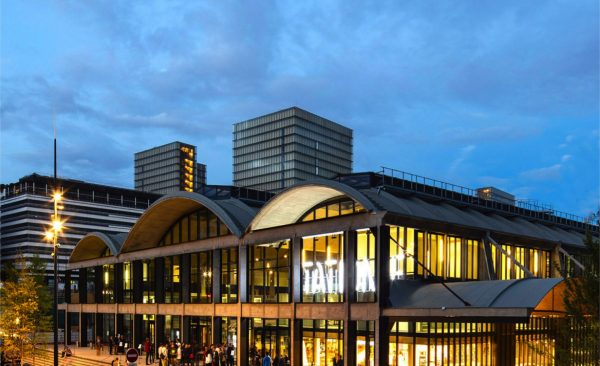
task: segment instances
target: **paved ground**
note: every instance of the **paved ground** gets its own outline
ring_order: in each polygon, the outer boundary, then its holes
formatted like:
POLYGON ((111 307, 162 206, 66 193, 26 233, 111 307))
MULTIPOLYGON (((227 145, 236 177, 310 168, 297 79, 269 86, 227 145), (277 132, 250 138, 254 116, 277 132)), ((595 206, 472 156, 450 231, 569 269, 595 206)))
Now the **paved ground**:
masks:
MULTIPOLYGON (((121 364, 126 366, 127 362, 124 354, 116 355, 110 355, 106 347, 98 355, 96 349, 91 349, 88 347, 82 347, 70 346, 73 355, 72 360, 83 361, 89 361, 89 363, 104 364, 110 364, 114 359, 118 357, 121 364)), ((60 353, 63 349, 63 345, 59 345, 59 355, 60 365, 65 364, 65 359, 60 357, 60 353)), ((145 355, 139 357, 137 364, 141 366, 145 365, 145 355)), ((52 358, 53 354, 53 346, 49 345, 46 349, 48 353, 49 358, 52 358)), ((66 362, 67 365, 73 362, 66 362)))

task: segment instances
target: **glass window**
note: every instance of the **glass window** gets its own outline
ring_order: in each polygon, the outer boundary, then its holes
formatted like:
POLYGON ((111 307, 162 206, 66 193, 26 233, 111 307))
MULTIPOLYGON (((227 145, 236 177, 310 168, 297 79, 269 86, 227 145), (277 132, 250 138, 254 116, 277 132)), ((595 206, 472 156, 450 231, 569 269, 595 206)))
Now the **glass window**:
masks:
POLYGON ((96 272, 94 267, 91 267, 86 269, 86 293, 87 295, 86 300, 88 304, 96 303, 96 287, 95 272, 96 272))
POLYGON ((301 222, 317 220, 351 214, 358 213, 367 211, 359 204, 352 200, 344 197, 345 198, 338 198, 326 201, 317 205, 303 215, 299 221, 301 222))
POLYGON ((289 319, 274 319, 252 318, 249 322, 249 330, 248 345, 249 353, 248 357, 249 365, 261 364, 262 358, 268 353, 273 360, 272 364, 277 365, 281 364, 288 365, 290 361, 290 332, 289 319))
POLYGON ((236 303, 238 296, 238 249, 236 246, 235 248, 221 249, 221 303, 236 303))
POLYGON ((375 342, 375 321, 357 321, 356 354, 356 366, 374 366, 375 352, 374 346, 375 342))
POLYGON ((480 246, 478 240, 472 240, 468 239, 466 242, 467 257, 466 264, 467 267, 465 276, 467 280, 479 280, 479 256, 480 246))
POLYGON ((250 302, 259 303, 282 303, 289 302, 290 287, 289 283, 290 265, 291 261, 289 247, 289 239, 281 242, 257 245, 249 247, 249 268, 250 274, 249 278, 250 302))
POLYGON ((413 228, 409 228, 394 226, 390 226, 390 279, 394 280, 410 278, 414 278, 415 258, 415 231, 413 228))
POLYGON ((192 241, 205 239, 211 237, 231 235, 226 225, 218 219, 216 215, 204 208, 185 216, 184 216, 174 223, 168 231, 164 235, 159 244, 159 246, 178 244, 192 241))
POLYGON ((302 365, 329 365, 334 364, 343 357, 343 321, 335 320, 303 320, 302 357, 302 365))
POLYGON ((102 265, 102 302, 106 304, 115 303, 114 282, 115 278, 114 277, 114 265, 110 264, 102 265))
POLYGON ((124 303, 133 303, 133 279, 132 266, 131 262, 123 262, 123 299, 124 303))
POLYGON ((181 295, 180 270, 180 256, 173 256, 171 257, 165 257, 164 279, 165 293, 165 303, 180 303, 181 295))
POLYGON ((155 268, 153 259, 152 259, 142 261, 142 277, 143 299, 143 303, 155 303, 155 268))
POLYGON ((191 266, 190 271, 190 297, 192 303, 212 303, 212 251, 207 251, 205 252, 190 254, 190 262, 191 266))
POLYGON ((303 238, 302 256, 301 260, 302 266, 302 302, 343 302, 344 276, 343 235, 339 233, 320 236, 303 238))
POLYGON ((356 283, 355 287, 356 293, 356 302, 371 302, 375 301, 375 295, 376 291, 375 282, 375 259, 376 238, 370 230, 359 230, 357 234, 356 261, 356 283))

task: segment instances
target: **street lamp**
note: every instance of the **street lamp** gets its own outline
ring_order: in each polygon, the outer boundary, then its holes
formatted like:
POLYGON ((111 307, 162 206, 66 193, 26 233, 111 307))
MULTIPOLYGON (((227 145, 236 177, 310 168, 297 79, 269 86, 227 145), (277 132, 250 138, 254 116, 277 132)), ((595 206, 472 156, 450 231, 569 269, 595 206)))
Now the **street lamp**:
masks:
POLYGON ((53 247, 52 258, 53 256, 54 278, 54 286, 53 290, 54 300, 54 330, 53 328, 54 336, 54 362, 55 366, 58 366, 58 249, 60 245, 58 242, 58 238, 64 227, 64 223, 61 219, 58 211, 64 207, 61 206, 62 196, 61 192, 55 191, 52 196, 52 201, 54 205, 54 212, 51 218, 51 226, 44 234, 46 240, 52 242, 53 247))

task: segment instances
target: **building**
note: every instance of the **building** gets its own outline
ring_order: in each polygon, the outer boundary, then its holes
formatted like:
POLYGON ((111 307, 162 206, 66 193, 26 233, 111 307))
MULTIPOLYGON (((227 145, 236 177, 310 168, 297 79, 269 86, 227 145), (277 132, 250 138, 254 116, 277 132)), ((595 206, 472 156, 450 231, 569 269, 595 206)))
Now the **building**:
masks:
POLYGON ((352 172, 352 157, 353 137, 351 129, 296 107, 290 108, 235 124, 233 132, 233 185, 255 189, 276 192, 302 181, 318 178, 331 178, 338 174, 346 174, 352 172))
MULTIPOLYGON (((250 365, 259 354, 288 357, 290 365, 330 365, 334 357, 343 359, 344 365, 552 365, 557 351, 555 325, 565 317, 561 300, 564 278, 576 272, 586 230, 598 234, 599 228, 559 212, 549 213, 480 198, 476 191, 450 185, 428 185, 423 177, 388 170, 381 173, 358 173, 340 176, 333 180, 315 180, 298 183, 271 197, 238 188, 172 193, 159 199, 143 214, 123 240, 97 245, 104 240, 101 233, 90 233, 78 243, 69 261, 68 276, 77 276, 68 289, 68 303, 59 305, 67 313, 65 326, 69 341, 85 343, 97 336, 120 333, 137 345, 149 336, 157 345, 175 337, 201 346, 228 342, 234 345, 236 365, 250 365)), ((571 341, 576 344, 583 329, 575 330, 571 341)))
MULTIPOLYGON (((67 219, 64 235, 59 240, 60 245, 58 259, 60 273, 64 273, 66 263, 78 241, 91 231, 102 231, 108 239, 124 237, 143 212, 157 199, 159 195, 69 179, 60 178, 58 190, 63 196, 61 216, 67 219)), ((18 182, 0 185, 1 248, 0 252, 2 264, 14 261, 20 257, 26 259, 37 256, 45 262, 49 280, 52 280, 53 272, 52 245, 44 241, 44 234, 51 225, 51 216, 53 212, 53 204, 51 198, 54 188, 53 178, 35 174, 21 178, 18 182)))
POLYGON ((198 189, 206 183, 206 165, 196 162, 197 150, 195 146, 176 141, 171 143, 156 147, 136 153, 134 157, 135 167, 135 180, 134 185, 136 190, 155 193, 163 194, 180 191, 187 191, 192 192, 198 189))

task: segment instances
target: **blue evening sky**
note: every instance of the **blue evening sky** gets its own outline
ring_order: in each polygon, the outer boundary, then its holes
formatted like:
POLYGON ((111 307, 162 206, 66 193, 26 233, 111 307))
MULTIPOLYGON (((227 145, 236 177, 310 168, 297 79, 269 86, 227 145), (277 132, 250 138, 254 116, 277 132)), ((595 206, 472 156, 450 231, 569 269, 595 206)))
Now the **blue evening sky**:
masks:
POLYGON ((207 163, 210 184, 230 184, 232 177, 232 123, 295 105, 354 129, 354 171, 378 170, 382 165, 474 188, 491 184, 518 196, 552 204, 555 209, 584 216, 599 206, 599 10, 597 1, 323 1, 37 1, 9 0, 1 1, 1 183, 8 183, 33 172, 52 174, 52 123, 56 117, 59 141, 59 176, 132 188, 134 152, 176 140, 198 145, 199 161, 207 163))

